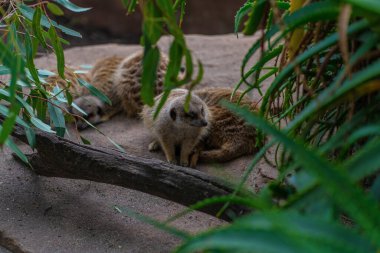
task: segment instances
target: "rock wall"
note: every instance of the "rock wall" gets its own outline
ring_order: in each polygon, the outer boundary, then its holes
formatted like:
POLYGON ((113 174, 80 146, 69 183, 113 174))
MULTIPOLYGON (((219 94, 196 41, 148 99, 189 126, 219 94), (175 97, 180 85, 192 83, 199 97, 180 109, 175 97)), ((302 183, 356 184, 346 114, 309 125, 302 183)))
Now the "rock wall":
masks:
MULTIPOLYGON (((141 16, 138 7, 135 13, 126 16, 126 9, 122 4, 122 0, 94 0, 90 1, 86 0, 75 0, 73 2, 80 6, 93 8, 89 11, 82 13, 67 12, 65 16, 68 20, 70 26, 88 32, 97 32, 101 31, 111 36, 120 37, 124 41, 138 42, 141 32, 141 16)), ((237 11, 245 1, 243 0, 191 0, 187 0, 186 12, 183 24, 183 29, 186 34, 223 34, 233 32, 234 22, 234 17, 237 11)))

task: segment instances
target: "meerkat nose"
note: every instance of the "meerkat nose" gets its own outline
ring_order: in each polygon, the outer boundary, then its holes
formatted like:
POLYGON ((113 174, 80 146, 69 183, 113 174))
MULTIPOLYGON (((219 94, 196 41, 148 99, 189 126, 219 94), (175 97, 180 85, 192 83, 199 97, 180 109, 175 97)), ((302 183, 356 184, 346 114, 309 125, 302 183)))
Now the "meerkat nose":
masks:
POLYGON ((208 125, 207 121, 203 119, 201 121, 201 126, 203 126, 203 127, 208 125))

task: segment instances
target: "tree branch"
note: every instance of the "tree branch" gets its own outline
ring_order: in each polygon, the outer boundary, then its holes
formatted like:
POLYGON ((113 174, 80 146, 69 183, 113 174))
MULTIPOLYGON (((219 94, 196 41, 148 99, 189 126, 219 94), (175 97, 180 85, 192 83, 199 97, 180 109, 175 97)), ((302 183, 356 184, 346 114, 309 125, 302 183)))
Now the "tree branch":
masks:
MULTIPOLYGON (((160 160, 139 157, 124 153, 117 150, 106 148, 96 148, 92 146, 82 145, 36 129, 36 147, 37 153, 29 155, 29 159, 35 173, 42 176, 81 179, 110 184, 140 191, 188 206, 210 197, 227 195, 232 193, 233 189, 217 178, 208 175, 200 171, 188 168, 172 165, 160 160)), ((236 205, 232 205, 219 217, 225 220, 230 220, 231 216, 237 216, 245 213, 249 210, 244 207, 236 205)), ((16 125, 12 135, 25 143, 27 140, 24 130, 20 127, 16 125)), ((208 206, 200 210, 204 212, 215 216, 223 204, 217 205, 208 206)))

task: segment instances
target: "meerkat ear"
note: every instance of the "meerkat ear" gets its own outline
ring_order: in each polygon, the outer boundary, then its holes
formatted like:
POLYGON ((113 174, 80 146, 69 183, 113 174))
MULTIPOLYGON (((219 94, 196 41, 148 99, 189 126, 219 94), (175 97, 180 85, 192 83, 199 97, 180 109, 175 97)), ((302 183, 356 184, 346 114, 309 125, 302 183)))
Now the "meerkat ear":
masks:
POLYGON ((172 108, 170 111, 170 116, 174 122, 176 119, 176 112, 175 108, 172 108))

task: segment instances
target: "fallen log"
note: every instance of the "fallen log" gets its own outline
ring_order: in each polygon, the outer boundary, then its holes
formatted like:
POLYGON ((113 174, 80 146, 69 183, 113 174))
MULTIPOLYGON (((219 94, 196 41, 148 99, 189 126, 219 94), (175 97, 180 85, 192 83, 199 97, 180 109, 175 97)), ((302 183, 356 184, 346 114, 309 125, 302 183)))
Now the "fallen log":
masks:
MULTIPOLYGON (((144 158, 135 156, 110 148, 101 148, 88 145, 83 145, 36 129, 36 144, 35 148, 37 152, 27 156, 32 166, 35 173, 42 176, 76 179, 81 179, 110 184, 136 190, 166 199, 187 206, 189 206, 207 198, 231 194, 234 189, 221 180, 197 170, 173 165, 157 159, 144 158)), ((228 221, 233 216, 238 216, 250 211, 242 206, 232 204, 225 211, 220 218, 228 221)), ((23 128, 16 126, 11 135, 24 142, 27 143, 27 139, 23 128)), ((222 206, 222 203, 205 207, 199 210, 215 216, 222 206)))

